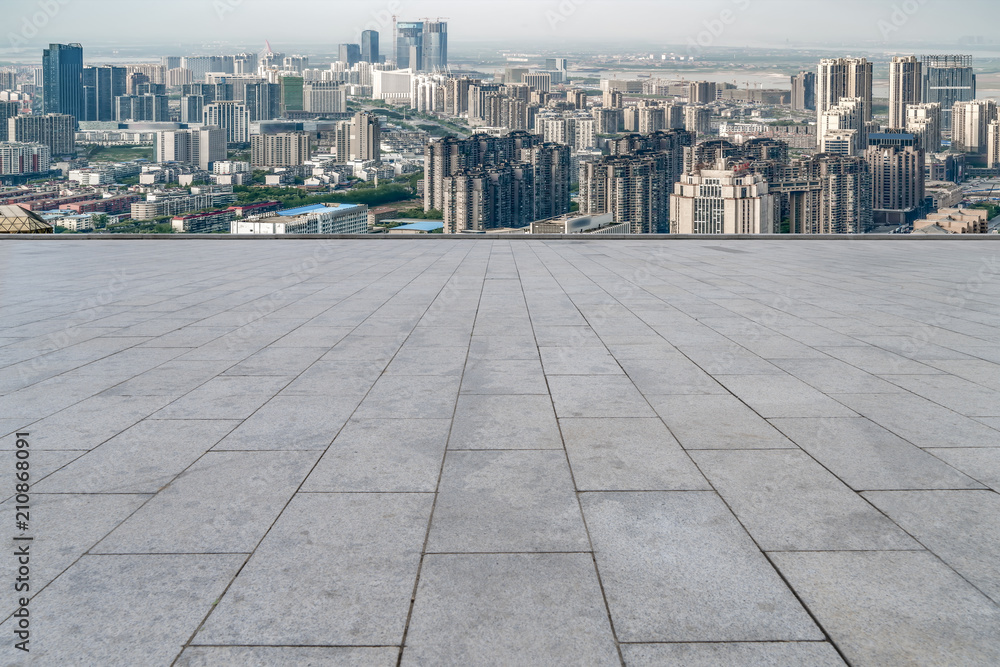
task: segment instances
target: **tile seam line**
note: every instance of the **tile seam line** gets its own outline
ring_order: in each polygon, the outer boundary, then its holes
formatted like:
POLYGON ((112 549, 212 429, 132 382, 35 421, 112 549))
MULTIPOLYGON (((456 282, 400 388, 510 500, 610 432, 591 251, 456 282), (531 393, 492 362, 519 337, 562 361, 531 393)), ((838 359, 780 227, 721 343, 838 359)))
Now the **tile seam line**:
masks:
MULTIPOLYGON (((742 529, 747 537, 758 550, 767 562, 799 604, 800 608, 808 615, 816 627, 837 652, 847 665, 851 664, 847 659, 840 646, 835 643, 830 633, 820 622, 818 618, 806 604, 798 592, 793 588, 788 580, 780 571, 775 564, 747 528, 739 517, 733 510, 729 503, 718 490, 715 485, 698 464, 685 450, 684 453, 706 481, 711 488, 702 492, 714 494, 724 505, 732 518, 742 529)), ((632 309, 623 305, 618 298, 604 290, 612 300, 627 310, 634 315, 632 309)), ((665 421, 660 417, 661 422, 677 443, 680 442, 665 421)), ((650 410, 659 417, 659 415, 653 408, 645 394, 640 391, 640 393, 650 410)), ((642 287, 628 281, 641 291, 646 292, 642 287)), ((681 354, 694 364, 683 352, 681 354)), ((595 552, 595 565, 596 563, 596 550, 595 552)), ((584 316, 585 321, 590 321, 584 316)), ((742 401, 738 396, 736 399, 742 401)), ((750 406, 746 406, 751 410, 750 406)))
MULTIPOLYGON (((365 399, 363 398, 358 405, 332 438, 327 446, 317 458, 294 492, 290 496, 256 544, 254 548, 234 574, 220 595, 218 601, 222 600, 235 583, 239 576, 247 566, 258 548, 272 531, 298 493, 329 450, 333 443, 349 422, 365 399)), ((184 651, 188 647, 205 625, 218 606, 213 604, 208 610, 190 636, 181 647, 171 664, 175 666, 184 651)), ((425 269, 408 281, 408 286, 430 267, 425 267, 425 269)), ((377 382, 377 379, 365 394, 366 399, 377 382)), ((402 265, 408 265, 409 261, 402 265)), ((366 318, 362 323, 370 319, 366 318)))
MULTIPOLYGON (((454 428, 454 424, 461 393, 461 387, 468 364, 475 327, 485 290, 486 277, 492 257, 492 251, 486 264, 486 268, 481 283, 472 330, 469 336, 463 368, 456 394, 444 449, 442 455, 422 545, 410 597, 396 661, 396 667, 401 667, 411 624, 424 563, 428 554, 427 549, 431 532, 445 466, 448 454, 448 448, 454 428)), ((455 277, 462 266, 472 255, 473 245, 469 249, 450 276, 445 282, 434 301, 440 296, 455 277)), ((430 310, 430 304, 424 314, 430 310)))

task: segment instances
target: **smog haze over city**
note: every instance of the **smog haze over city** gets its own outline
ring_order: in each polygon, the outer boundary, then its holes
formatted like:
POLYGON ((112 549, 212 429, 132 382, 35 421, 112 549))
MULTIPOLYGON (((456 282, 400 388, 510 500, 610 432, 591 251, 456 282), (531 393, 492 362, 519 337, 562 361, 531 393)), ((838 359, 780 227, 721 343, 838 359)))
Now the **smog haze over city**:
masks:
MULTIPOLYGON (((433 2, 414 0, 284 0, 278 3, 267 0, 50 0, 4 0, 5 30, 17 35, 13 46, 43 47, 43 42, 84 40, 93 46, 148 47, 226 43, 247 48, 269 42, 288 46, 335 44, 352 39, 364 28, 390 28, 391 16, 448 18, 455 54, 486 44, 540 50, 553 46, 572 47, 585 51, 626 47, 661 48, 687 44, 707 29, 714 47, 741 47, 896 48, 912 45, 947 47, 974 44, 986 50, 998 48, 996 33, 987 29, 988 23, 969 19, 997 12, 992 0, 718 0, 695 2, 671 0, 444 0, 433 2), (22 23, 51 6, 59 7, 33 37, 21 35, 22 23)), ((0 51, 10 51, 11 34, 4 36, 0 51)))

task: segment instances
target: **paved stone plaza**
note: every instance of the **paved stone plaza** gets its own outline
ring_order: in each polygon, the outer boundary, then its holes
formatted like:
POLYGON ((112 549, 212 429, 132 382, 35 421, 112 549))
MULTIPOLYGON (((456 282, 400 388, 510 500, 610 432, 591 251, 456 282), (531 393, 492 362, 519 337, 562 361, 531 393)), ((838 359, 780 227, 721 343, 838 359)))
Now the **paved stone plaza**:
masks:
POLYGON ((1000 247, 996 241, 527 241, 402 239, 371 241, 0 241, 0 477, 4 494, 3 665, 645 665, 722 666, 944 665, 996 667, 1000 662, 1000 247), (31 462, 31 653, 15 651, 15 434, 27 431, 31 462))

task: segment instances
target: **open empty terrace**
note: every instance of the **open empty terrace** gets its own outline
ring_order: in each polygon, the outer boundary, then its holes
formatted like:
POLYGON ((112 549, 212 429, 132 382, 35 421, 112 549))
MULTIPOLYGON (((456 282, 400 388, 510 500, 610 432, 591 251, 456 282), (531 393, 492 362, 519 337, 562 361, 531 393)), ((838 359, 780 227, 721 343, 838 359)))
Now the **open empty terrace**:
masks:
POLYGON ((1000 241, 323 240, 24 241, 0 240, 0 476, 3 493, 2 665, 537 665, 722 666, 946 665, 996 667, 1000 654, 1000 241), (30 523, 16 525, 17 432, 30 452, 30 523), (30 543, 30 592, 14 593, 18 549, 30 543), (19 607, 30 612, 30 654, 14 649, 19 607))

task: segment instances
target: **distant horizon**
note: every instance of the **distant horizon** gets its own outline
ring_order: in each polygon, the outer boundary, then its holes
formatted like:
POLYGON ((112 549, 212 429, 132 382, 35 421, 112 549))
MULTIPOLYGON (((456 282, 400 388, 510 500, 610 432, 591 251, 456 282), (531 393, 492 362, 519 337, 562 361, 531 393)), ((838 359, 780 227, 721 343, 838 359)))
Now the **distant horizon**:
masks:
POLYGON ((450 44, 458 50, 473 46, 519 48, 548 51, 610 49, 614 52, 684 47, 703 53, 718 49, 741 48, 838 50, 855 49, 890 52, 923 50, 1000 53, 1000 40, 992 34, 968 35, 998 13, 994 3, 981 0, 948 3, 914 0, 910 4, 888 0, 711 0, 694 5, 676 0, 506 0, 498 12, 496 4, 466 0, 284 0, 277 11, 274 3, 263 0, 146 0, 128 3, 126 12, 118 0, 6 0, 4 14, 9 20, 7 34, 0 33, 0 61, 31 61, 49 43, 78 43, 98 48, 118 46, 122 48, 203 47, 212 44, 237 44, 259 51, 268 39, 276 50, 295 52, 299 48, 357 42, 362 29, 380 30, 384 51, 391 52, 392 14, 403 20, 439 17, 448 20, 450 44), (822 12, 822 21, 810 19, 804 31, 802 20, 816 18, 822 12))

